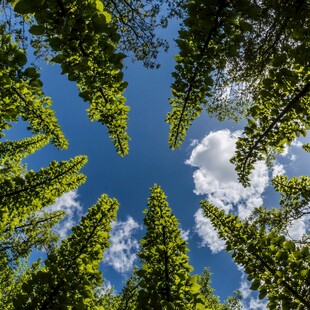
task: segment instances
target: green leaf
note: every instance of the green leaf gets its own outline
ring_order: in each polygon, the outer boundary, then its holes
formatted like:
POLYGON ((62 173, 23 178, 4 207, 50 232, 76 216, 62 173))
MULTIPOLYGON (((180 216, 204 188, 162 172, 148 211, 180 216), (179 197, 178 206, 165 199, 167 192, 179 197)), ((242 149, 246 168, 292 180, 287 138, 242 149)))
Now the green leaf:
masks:
POLYGON ((195 283, 191 286, 191 289, 192 293, 196 293, 199 292, 199 291, 201 287, 199 284, 195 283))
POLYGON ((93 18, 93 20, 92 20, 95 33, 101 33, 105 31, 106 27, 107 19, 106 21, 106 16, 103 14, 96 14, 93 18))
POLYGON ((27 58, 25 52, 22 50, 18 50, 16 54, 15 59, 17 63, 20 67, 24 66, 27 62, 27 58))
POLYGON ((251 285, 250 288, 252 290, 257 290, 259 288, 260 284, 260 280, 259 279, 255 279, 251 285))
POLYGON ((110 23, 112 18, 111 14, 109 14, 109 13, 104 11, 104 12, 101 13, 105 16, 106 22, 106 23, 110 23))
POLYGON ((309 275, 309 270, 307 269, 303 269, 305 270, 301 270, 299 274, 300 274, 301 277, 307 277, 308 273, 309 275))
POLYGON ((30 27, 29 32, 34 35, 40 35, 44 34, 45 30, 45 27, 40 25, 34 25, 30 27))
POLYGON ((259 294, 259 299, 261 299, 265 298, 265 297, 267 294, 267 290, 265 286, 261 287, 259 291, 260 291, 259 294))
POLYGON ((24 73, 27 77, 32 78, 37 77, 38 74, 37 73, 36 69, 33 67, 28 67, 24 72, 24 73))
POLYGON ((14 5, 14 10, 16 13, 23 14, 35 13, 35 11, 34 7, 30 5, 27 1, 22 0, 22 1, 17 2, 15 6, 14 5))
POLYGON ((60 38, 56 37, 52 38, 51 38, 48 40, 50 45, 52 49, 56 51, 60 51, 61 49, 62 44, 62 40, 60 38))
POLYGON ((102 2, 100 1, 102 0, 96 0, 96 9, 99 11, 103 11, 104 7, 102 2))

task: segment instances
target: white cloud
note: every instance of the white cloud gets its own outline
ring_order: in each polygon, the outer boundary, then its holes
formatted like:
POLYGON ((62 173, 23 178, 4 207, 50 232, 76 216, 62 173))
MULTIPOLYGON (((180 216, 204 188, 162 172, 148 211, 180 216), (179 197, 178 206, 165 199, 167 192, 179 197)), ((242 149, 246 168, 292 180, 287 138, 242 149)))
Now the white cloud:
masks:
POLYGON ((289 145, 291 146, 285 145, 284 150, 284 151, 279 155, 283 157, 287 157, 292 161, 296 160, 297 155, 293 154, 289 157, 287 156, 295 150, 296 152, 296 148, 299 149, 302 147, 303 143, 300 141, 296 139, 289 145))
MULTIPOLYGON (((228 130, 221 130, 216 132, 212 132, 208 135, 194 148, 190 157, 185 163, 198 168, 193 174, 195 186, 194 192, 198 195, 207 195, 209 202, 228 212, 232 210, 234 206, 242 204, 251 211, 256 207, 262 205, 263 202, 261 196, 268 184, 268 171, 264 162, 256 162, 254 170, 250 177, 251 183, 250 187, 244 188, 238 181, 237 173, 235 171, 234 165, 230 163, 230 158, 234 155, 235 149, 235 145, 237 138, 242 134, 238 131, 232 133, 228 130)), ((239 217, 243 218, 248 214, 241 207, 239 217)))
POLYGON ((248 305, 248 308, 244 307, 245 309, 258 310, 263 310, 267 309, 267 302, 262 300, 257 299, 252 297, 252 299, 251 297, 248 305))
POLYGON ((110 234, 110 246, 107 250, 104 255, 104 262, 111 266, 118 272, 123 273, 128 272, 132 268, 137 256, 137 252, 139 248, 139 242, 132 236, 135 231, 142 228, 132 217, 128 217, 126 221, 116 221, 112 223, 112 230, 110 234))
POLYGON ((80 203, 77 199, 78 199, 78 195, 76 189, 75 191, 71 191, 63 194, 61 197, 57 198, 55 204, 52 205, 46 208, 45 210, 50 212, 63 210, 66 212, 66 216, 56 225, 52 228, 59 234, 61 239, 66 238, 69 233, 72 227, 77 224, 81 216, 82 212, 82 207, 80 203))
POLYGON ((289 151, 289 147, 290 146, 286 145, 285 144, 284 149, 282 153, 280 153, 280 156, 285 157, 288 155, 289 151))
POLYGON ((272 169, 272 178, 274 178, 276 176, 280 175, 284 175, 285 171, 284 166, 281 164, 278 163, 274 165, 272 169))
POLYGON ((292 239, 296 240, 300 240, 304 234, 308 231, 309 231, 310 225, 310 216, 305 216, 301 218, 294 221, 288 228, 288 234, 292 239))
POLYGON ((189 239, 189 237, 190 229, 186 230, 182 230, 184 229, 180 228, 181 232, 181 238, 185 240, 186 241, 190 240, 189 239))
MULTIPOLYGON (((198 195, 206 195, 209 202, 223 210, 227 213, 234 210, 240 218, 245 218, 249 216, 255 208, 263 204, 262 194, 267 186, 269 181, 268 174, 268 170, 264 162, 256 162, 255 168, 250 176, 251 182, 251 187, 244 188, 238 181, 237 173, 235 171, 234 165, 230 163, 230 159, 234 154, 236 146, 235 145, 237 138, 241 135, 241 131, 231 132, 228 130, 221 130, 216 132, 212 132, 205 137, 193 150, 190 157, 185 163, 198 168, 193 175, 195 186, 194 192, 198 195)), ((224 248, 222 240, 218 240, 217 235, 209 222, 204 217, 199 210, 195 215, 196 231, 202 239, 202 245, 207 245, 211 248, 212 252, 217 252, 224 248)))
POLYGON ((301 148, 303 144, 302 142, 296 139, 291 143, 291 146, 298 147, 296 148, 301 148))
POLYGON ((214 229, 212 225, 210 220, 203 215, 202 209, 200 209, 195 213, 194 217, 195 221, 195 230, 197 233, 201 238, 201 246, 208 246, 212 252, 213 253, 217 253, 225 249, 225 242, 219 238, 217 231, 214 229))

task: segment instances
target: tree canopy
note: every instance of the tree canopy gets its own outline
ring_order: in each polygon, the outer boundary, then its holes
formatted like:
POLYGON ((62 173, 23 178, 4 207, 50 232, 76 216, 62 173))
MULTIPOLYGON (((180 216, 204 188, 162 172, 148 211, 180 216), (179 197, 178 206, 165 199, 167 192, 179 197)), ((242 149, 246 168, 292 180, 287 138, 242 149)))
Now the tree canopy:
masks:
MULTIPOLYGON (((90 121, 97 121, 107 127, 107 132, 118 154, 123 157, 129 153, 128 116, 129 108, 126 104, 125 92, 128 84, 124 79, 124 59, 128 57, 142 62, 146 68, 159 68, 158 54, 168 49, 168 43, 158 35, 159 29, 166 28, 171 18, 181 23, 176 42, 180 52, 175 57, 176 65, 172 77, 170 104, 172 108, 165 119, 170 125, 168 144, 172 150, 181 147, 191 124, 205 109, 210 116, 220 119, 247 120, 244 129, 236 144, 236 153, 232 159, 241 185, 250 186, 251 174, 257 162, 264 161, 271 167, 275 157, 300 136, 306 136, 310 127, 309 95, 310 91, 310 4, 308 0, 265 1, 231 1, 111 0, 4 0, 0 9, 0 137, 5 138, 7 131, 21 120, 27 122, 30 136, 24 139, 0 141, 0 307, 5 309, 242 309, 241 297, 238 291, 222 304, 211 287, 210 272, 207 268, 199 275, 194 275, 189 260, 187 242, 182 238, 179 223, 168 204, 164 191, 157 184, 152 188, 144 218, 146 233, 140 243, 139 259, 141 264, 135 268, 119 294, 104 288, 104 279, 100 266, 105 251, 108 247, 112 221, 116 221, 119 202, 104 193, 63 241, 53 228, 66 214, 62 211, 47 210, 61 195, 77 188, 87 180, 80 171, 87 161, 87 156, 80 155, 61 161, 52 161, 37 171, 29 170, 25 161, 32 154, 50 143, 60 150, 70 147, 52 108, 52 99, 44 94, 39 67, 28 59, 36 58, 60 66, 62 74, 77 85, 79 96, 88 104, 87 113, 90 121), (33 251, 45 252, 46 259, 33 260, 33 251)), ((273 177, 272 184, 280 196, 279 206, 269 209, 262 206, 256 209, 250 217, 242 220, 233 214, 227 214, 206 200, 201 202, 201 208, 225 243, 235 262, 243 267, 253 290, 259 291, 259 299, 267 299, 269 309, 305 309, 310 307, 309 234, 304 234, 300 240, 291 239, 287 228, 295 221, 309 216, 310 180, 308 176, 279 176, 273 177)), ((309 153, 309 143, 303 143, 303 149, 309 153)))

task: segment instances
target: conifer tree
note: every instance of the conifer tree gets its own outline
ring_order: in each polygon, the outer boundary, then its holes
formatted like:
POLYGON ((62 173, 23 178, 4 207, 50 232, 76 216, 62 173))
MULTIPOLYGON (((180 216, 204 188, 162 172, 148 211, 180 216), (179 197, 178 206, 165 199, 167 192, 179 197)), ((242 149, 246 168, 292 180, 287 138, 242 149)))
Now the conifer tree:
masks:
POLYGON ((72 229, 72 233, 69 237, 62 241, 60 248, 54 252, 50 253, 42 269, 32 275, 23 286, 22 291, 17 294, 14 300, 14 306, 18 309, 33 309, 37 310, 60 309, 88 309, 93 300, 95 288, 102 284, 102 278, 101 273, 98 268, 101 261, 104 250, 109 246, 109 232, 111 229, 111 222, 116 220, 116 213, 119 205, 116 199, 111 199, 106 195, 102 195, 96 204, 89 209, 86 216, 82 218, 80 224, 72 229))
POLYGON ((141 262, 141 269, 136 273, 140 277, 139 284, 138 309, 200 309, 202 306, 202 301, 199 297, 199 293, 200 285, 197 284, 197 277, 189 275, 193 269, 189 264, 189 259, 187 255, 188 249, 185 242, 181 237, 178 221, 171 211, 163 191, 157 184, 151 190, 151 194, 148 200, 148 209, 144 211, 146 215, 144 221, 146 229, 146 234, 141 241, 141 249, 138 255, 141 262))

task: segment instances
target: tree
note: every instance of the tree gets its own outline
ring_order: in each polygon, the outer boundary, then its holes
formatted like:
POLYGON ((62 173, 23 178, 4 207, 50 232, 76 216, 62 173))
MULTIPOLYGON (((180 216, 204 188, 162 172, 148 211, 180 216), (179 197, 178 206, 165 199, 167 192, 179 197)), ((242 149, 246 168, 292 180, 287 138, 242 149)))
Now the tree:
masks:
MULTIPOLYGON (((287 176, 279 175, 272 180, 275 190, 281 194, 280 203, 279 208, 267 209, 262 207, 255 210, 252 219, 258 230, 262 227, 268 227, 280 234, 282 234, 289 238, 288 228, 292 225, 294 221, 302 219, 310 214, 309 197, 310 180, 308 176, 301 176, 300 178, 294 177, 289 180, 287 176)), ((309 234, 304 236, 303 240, 293 240, 297 243, 303 243, 309 246, 309 234)))
POLYGON ((193 269, 189 264, 189 259, 186 253, 189 251, 184 240, 182 239, 178 221, 171 211, 163 191, 157 184, 151 190, 151 194, 148 200, 149 209, 144 211, 146 215, 144 221, 146 229, 146 234, 141 241, 141 249, 138 255, 141 263, 141 268, 136 273, 140 279, 138 283, 139 287, 139 294, 137 298, 138 304, 138 309, 204 309, 204 302, 199 293, 200 286, 197 282, 197 276, 191 276, 190 274, 193 269))
POLYGON ((180 146, 192 121, 201 114, 204 107, 209 114, 222 120, 227 117, 235 119, 241 115, 249 118, 244 137, 240 138, 237 147, 238 151, 234 161, 241 180, 244 184, 248 184, 247 178, 255 162, 275 150, 282 151, 285 143, 290 143, 301 134, 305 134, 309 124, 306 105, 309 92, 309 55, 308 51, 309 33, 309 5, 306 0, 301 2, 289 1, 282 2, 266 1, 259 2, 246 0, 235 2, 224 1, 199 1, 189 2, 187 7, 188 15, 179 33, 178 44, 181 53, 176 57, 177 65, 173 77, 171 104, 173 110, 168 113, 167 121, 171 124, 169 142, 171 149, 180 146))
POLYGON ((140 279, 137 273, 139 269, 136 265, 132 271, 131 276, 127 279, 120 295, 119 294, 120 300, 120 302, 116 309, 119 310, 128 310, 132 309, 133 310, 137 308, 137 303, 139 295, 139 281, 140 279))
POLYGON ((245 267, 245 271, 248 275, 248 280, 254 280, 251 286, 252 290, 259 290, 259 298, 261 299, 268 295, 268 307, 271 309, 304 309, 310 306, 309 291, 309 282, 310 278, 309 269, 309 261, 310 255, 308 246, 296 246, 294 242, 287 239, 282 235, 278 234, 273 231, 267 231, 264 226, 259 230, 253 225, 247 221, 242 222, 241 220, 231 214, 227 215, 206 201, 202 201, 201 206, 206 216, 209 218, 221 237, 226 241, 226 251, 233 252, 232 256, 235 261, 245 267))
POLYGON ((159 64, 156 60, 160 49, 164 49, 166 51, 168 48, 168 42, 158 37, 157 32, 158 28, 167 28, 169 18, 176 16, 181 17, 184 13, 184 7, 185 1, 181 0, 176 1, 166 0, 155 0, 129 2, 125 0, 118 1, 102 1, 106 9, 112 16, 111 23, 116 26, 120 35, 120 40, 117 48, 134 60, 136 59, 142 61, 145 67, 150 68, 158 68, 159 64))
MULTIPOLYGON (((232 2, 220 1, 190 1, 187 6, 188 16, 184 21, 177 42, 181 52, 174 58, 177 62, 173 75, 172 94, 170 101, 172 109, 166 117, 170 125, 169 145, 173 149, 180 146, 192 121, 198 117, 204 108, 211 115, 220 119, 246 117, 248 121, 243 134, 236 143, 237 151, 231 161, 234 163, 241 183, 245 186, 250 185, 250 174, 258 160, 265 160, 270 166, 276 153, 280 153, 298 137, 308 133, 310 116, 308 106, 310 89, 309 70, 309 19, 310 7, 308 1, 244 1, 232 2)), ((261 298, 268 294, 270 308, 309 307, 309 301, 306 297, 309 293, 308 266, 298 262, 307 258, 308 237, 304 236, 302 240, 290 240, 286 230, 294 220, 304 218, 309 213, 308 200, 308 177, 293 178, 289 180, 284 175, 273 180, 274 188, 281 193, 280 208, 268 210, 262 207, 256 210, 251 220, 243 222, 231 215, 224 216, 221 211, 206 202, 201 203, 203 210, 226 243, 228 252, 234 249, 233 260, 245 266, 245 270, 253 280, 252 289, 259 289, 261 298), (294 279, 284 278, 282 269, 294 279), (282 241, 285 245, 284 250, 281 246, 282 241)), ((303 148, 309 152, 309 144, 304 144, 303 148)))
POLYGON ((242 305, 240 301, 242 297, 238 291, 234 292, 235 296, 229 296, 225 302, 224 304, 221 304, 219 299, 218 296, 214 295, 214 291, 212 287, 211 286, 211 276, 212 274, 209 269, 205 267, 202 272, 198 277, 197 283, 201 286, 200 291, 200 293, 204 298, 205 303, 204 304, 205 309, 224 310, 239 310, 243 309, 242 305))
POLYGON ((102 195, 96 204, 88 210, 87 216, 83 217, 79 225, 74 227, 70 236, 66 239, 62 241, 60 248, 50 254, 45 262, 45 266, 39 271, 33 274, 23 286, 22 291, 14 299, 14 306, 19 309, 56 309, 60 307, 63 309, 72 309, 72 307, 83 309, 90 305, 94 292, 92 291, 102 283, 102 278, 101 273, 98 269, 102 258, 102 253, 108 246, 109 232, 111 228, 110 223, 116 219, 116 213, 119 205, 116 199, 111 199, 106 195, 102 195))
POLYGON ((13 42, 11 34, 7 32, 5 24, 0 24, 1 46, 0 86, 2 90, 0 97, 0 136, 3 136, 3 130, 8 129, 12 126, 10 122, 16 122, 19 116, 30 124, 29 129, 35 134, 41 133, 52 139, 52 143, 57 147, 61 149, 66 149, 68 144, 62 132, 52 109, 51 108, 51 99, 43 94, 42 87, 43 83, 39 80, 40 75, 34 67, 30 67, 24 68, 27 62, 27 57, 25 52, 20 47, 20 41, 13 42))
MULTIPOLYGON (((47 55, 51 50, 54 57, 50 60, 61 65, 62 73, 68 75, 68 79, 77 82, 81 97, 90 104, 88 115, 91 121, 96 120, 107 126, 109 134, 119 154, 123 156, 128 153, 128 142, 129 138, 126 132, 128 107, 124 105, 125 101, 123 93, 127 85, 123 80, 123 74, 121 70, 123 66, 122 61, 125 55, 115 51, 119 36, 116 32, 116 28, 109 25, 112 16, 104 10, 101 0, 87 2, 82 0, 72 2, 63 0, 34 2, 29 0, 7 1, 13 5, 15 11, 23 21, 29 24, 29 32, 33 37, 32 44, 38 55, 42 54, 49 58, 47 55), (43 51, 46 46, 48 51, 43 51)), ((27 62, 23 52, 21 66, 27 62)), ((33 70, 27 73, 32 76, 37 73, 33 70)))
MULTIPOLYGON (((0 306, 8 309, 103 308, 172 309, 236 309, 240 307, 238 294, 221 305, 210 289, 210 274, 206 269, 201 276, 192 276, 185 242, 181 237, 177 219, 172 214, 163 191, 156 184, 152 190, 145 221, 147 233, 141 242, 140 258, 142 267, 132 275, 120 296, 113 296, 111 290, 101 296, 102 276, 98 268, 104 251, 107 247, 111 221, 116 219, 117 201, 103 195, 68 237, 61 244, 52 228, 63 216, 62 212, 47 212, 43 209, 64 193, 78 187, 86 178, 78 172, 87 160, 83 155, 61 162, 52 161, 49 166, 36 172, 29 170, 22 160, 51 141, 58 149, 66 149, 68 144, 51 107, 51 99, 44 94, 38 68, 35 64, 29 64, 27 43, 33 47, 35 56, 60 65, 63 73, 77 84, 80 96, 89 103, 88 114, 90 120, 96 120, 105 125, 118 153, 124 157, 128 152, 127 122, 129 107, 125 105, 124 93, 127 85, 123 80, 123 59, 129 55, 144 62, 145 67, 157 67, 156 57, 160 48, 167 48, 166 42, 156 36, 156 28, 166 26, 170 17, 184 18, 177 42, 181 52, 175 58, 177 65, 173 74, 172 96, 170 100, 172 111, 166 116, 170 126, 169 146, 173 148, 180 147, 193 120, 197 118, 205 107, 209 114, 220 119, 231 118, 235 120, 246 117, 248 122, 237 144, 237 152, 232 161, 236 166, 240 181, 245 186, 250 184, 249 176, 257 160, 272 161, 274 155, 310 128, 308 103, 310 87, 309 72, 309 19, 310 7, 308 1, 219 1, 149 0, 132 2, 124 0, 56 0, 4 0, 1 7, 0 36, 0 137, 19 119, 29 122, 28 128, 35 136, 18 141, 0 142, 0 306), (48 258, 44 263, 38 261, 30 264, 28 260, 33 249, 46 249, 48 258)), ((274 187, 281 193, 280 208, 276 210, 257 209, 250 220, 242 221, 231 215, 226 215, 205 201, 201 207, 224 239, 236 262, 242 264, 252 283, 252 289, 259 290, 261 298, 268 296, 270 308, 300 308, 309 306, 309 243, 307 238, 291 241, 286 230, 293 220, 300 219, 309 214, 309 177, 294 178, 278 177, 273 180, 274 187)), ((304 144, 304 150, 310 151, 309 144, 304 144)))

